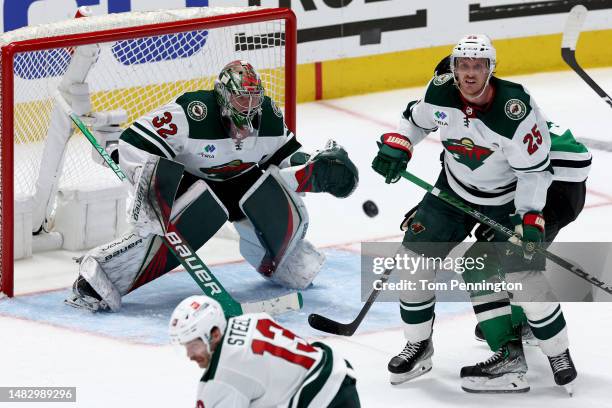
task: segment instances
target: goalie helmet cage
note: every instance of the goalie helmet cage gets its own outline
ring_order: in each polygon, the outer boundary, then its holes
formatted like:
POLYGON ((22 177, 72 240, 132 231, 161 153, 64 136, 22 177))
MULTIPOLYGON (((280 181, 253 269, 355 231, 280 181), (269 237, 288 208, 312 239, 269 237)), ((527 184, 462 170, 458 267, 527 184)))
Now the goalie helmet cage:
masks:
MULTIPOLYGON (((127 110, 128 120, 120 126, 125 127, 138 117, 174 99, 182 93, 199 89, 211 89, 215 76, 229 60, 243 59, 252 63, 261 75, 267 94, 283 109, 287 126, 295 132, 296 78, 296 20, 292 10, 283 8, 242 7, 205 7, 147 12, 133 12, 83 18, 19 29, 0 36, 1 103, 0 116, 1 145, 0 248, 0 296, 12 297, 14 293, 14 229, 15 205, 17 197, 32 197, 35 193, 38 174, 45 172, 40 165, 54 107, 54 95, 77 47, 98 44, 100 51, 86 77, 93 111, 127 110)), ((67 185, 117 183, 111 170, 92 163, 90 149, 81 133, 74 133, 67 145, 74 144, 78 147, 68 147, 59 157, 58 190, 67 185)))

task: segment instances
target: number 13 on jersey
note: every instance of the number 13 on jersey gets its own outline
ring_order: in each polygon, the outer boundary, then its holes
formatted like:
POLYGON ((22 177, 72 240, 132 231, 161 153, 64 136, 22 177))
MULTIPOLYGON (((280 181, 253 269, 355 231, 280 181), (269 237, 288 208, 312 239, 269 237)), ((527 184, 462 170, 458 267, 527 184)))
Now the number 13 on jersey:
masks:
POLYGON ((290 331, 280 326, 270 319, 262 319, 257 322, 256 330, 271 341, 256 339, 252 339, 251 349, 254 354, 262 355, 268 353, 289 362, 303 367, 308 370, 312 367, 317 360, 318 354, 320 351, 290 331))

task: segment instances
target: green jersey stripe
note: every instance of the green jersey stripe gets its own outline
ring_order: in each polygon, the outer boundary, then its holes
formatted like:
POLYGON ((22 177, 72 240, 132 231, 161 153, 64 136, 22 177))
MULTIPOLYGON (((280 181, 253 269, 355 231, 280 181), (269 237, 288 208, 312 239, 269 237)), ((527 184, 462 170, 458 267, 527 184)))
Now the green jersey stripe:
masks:
POLYGON ((157 146, 130 128, 125 129, 122 133, 119 139, 131 145, 140 150, 142 150, 158 156, 164 157, 168 157, 166 153, 157 146))
POLYGON ((167 152, 165 156, 169 158, 174 158, 176 155, 172 147, 165 142, 160 136, 148 129, 140 123, 136 122, 132 124, 131 128, 142 136, 148 139, 153 144, 159 145, 160 150, 163 150, 167 152))
POLYGON ((323 351, 323 357, 317 366, 305 379, 302 386, 294 395, 290 401, 289 406, 299 408, 307 408, 324 386, 333 372, 333 356, 331 348, 320 342, 316 342, 311 345, 318 348, 323 351), (297 397, 297 401, 293 400, 297 397))
POLYGON ((435 300, 435 297, 432 297, 432 298, 426 301, 422 302, 405 302, 400 299, 400 305, 407 310, 419 310, 430 307, 430 306, 434 304, 435 300))
POLYGON ((205 382, 213 379, 217 369, 222 351, 222 347, 225 339, 225 334, 220 340, 215 350, 212 355, 210 363, 208 368, 200 381, 205 382))

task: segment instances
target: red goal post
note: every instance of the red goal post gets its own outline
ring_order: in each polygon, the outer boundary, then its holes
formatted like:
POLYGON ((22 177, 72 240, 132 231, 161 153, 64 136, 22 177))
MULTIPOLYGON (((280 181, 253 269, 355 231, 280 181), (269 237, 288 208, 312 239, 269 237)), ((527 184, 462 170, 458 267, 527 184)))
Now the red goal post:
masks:
MULTIPOLYGON (((45 144, 53 126, 53 94, 70 64, 70 60, 76 48, 99 43, 100 52, 87 78, 93 111, 107 111, 119 108, 127 111, 128 120, 120 124, 124 128, 137 117, 187 91, 211 88, 215 72, 232 59, 247 59, 260 71, 267 92, 283 110, 288 127, 295 131, 296 81, 296 20, 292 10, 283 8, 232 7, 228 8, 191 8, 164 11, 123 13, 85 18, 21 29, 1 35, 0 129, 2 133, 0 173, 1 177, 0 215, 1 219, 0 296, 12 297, 14 293, 14 220, 17 195, 35 206, 40 175, 49 172, 43 167, 48 148, 45 144)), ((79 177, 95 184, 113 172, 96 164, 82 163, 85 155, 91 156, 87 148, 67 146, 59 161, 63 164, 56 175, 58 180, 51 190, 56 195, 65 185, 78 186, 79 177)), ((68 144, 81 145, 82 135, 75 133, 68 144)), ((53 211, 54 195, 50 200, 49 208, 53 211)))

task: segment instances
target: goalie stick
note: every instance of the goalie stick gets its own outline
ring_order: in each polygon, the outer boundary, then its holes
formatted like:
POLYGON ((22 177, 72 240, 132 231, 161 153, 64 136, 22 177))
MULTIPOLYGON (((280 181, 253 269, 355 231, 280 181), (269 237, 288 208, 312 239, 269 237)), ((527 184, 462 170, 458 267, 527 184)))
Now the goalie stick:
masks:
MULTIPOLYGON (((266 300, 243 303, 239 303, 229 294, 179 232, 172 223, 168 223, 168 228, 163 238, 164 243, 206 295, 218 301, 222 306, 227 318, 247 313, 264 312, 272 314, 276 314, 291 310, 298 310, 302 308, 303 302, 301 293, 297 292, 266 300)), ((127 177, 118 164, 114 162, 105 149, 101 146, 82 120, 74 112, 70 106, 60 93, 56 92, 55 99, 58 104, 101 156, 122 182, 127 181, 127 177)))
MULTIPOLYGON (((406 171, 402 171, 400 175, 433 195, 473 217, 481 223, 485 224, 498 231, 508 236, 510 242, 521 247, 522 242, 519 236, 513 231, 465 204, 414 175, 406 171)), ((352 336, 361 323, 377 297, 380 291, 374 289, 357 316, 352 322, 344 324, 318 314, 311 314, 308 319, 310 326, 318 330, 333 334, 347 336, 352 336)), ((537 248, 536 251, 541 253, 553 262, 606 292, 612 295, 612 287, 589 274, 581 268, 543 248, 537 248)), ((383 283, 387 281, 393 269, 386 269, 380 279, 383 283)))
POLYGON ((579 65, 576 59, 575 52, 578 39, 579 38, 582 26, 586 17, 587 11, 586 7, 582 5, 576 5, 570 10, 563 33, 561 48, 561 54, 564 61, 612 108, 612 99, 579 65))

